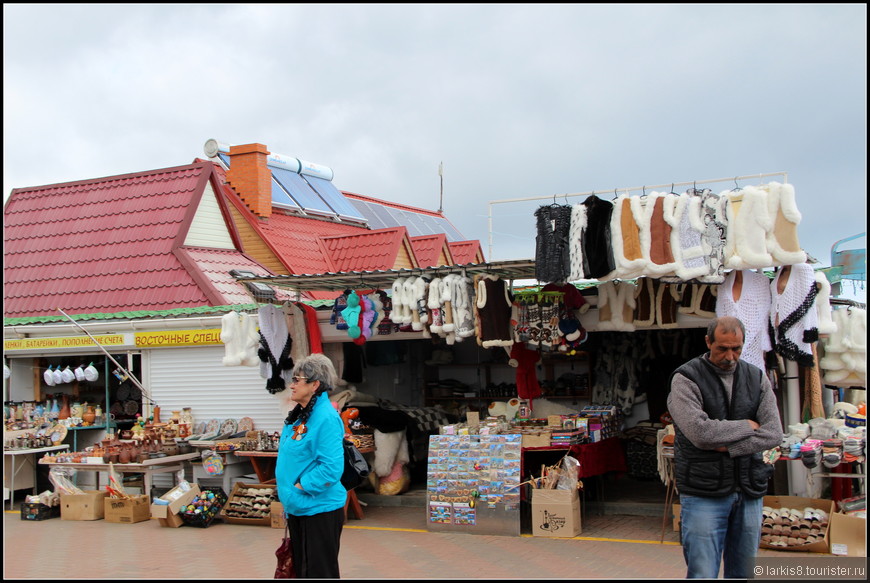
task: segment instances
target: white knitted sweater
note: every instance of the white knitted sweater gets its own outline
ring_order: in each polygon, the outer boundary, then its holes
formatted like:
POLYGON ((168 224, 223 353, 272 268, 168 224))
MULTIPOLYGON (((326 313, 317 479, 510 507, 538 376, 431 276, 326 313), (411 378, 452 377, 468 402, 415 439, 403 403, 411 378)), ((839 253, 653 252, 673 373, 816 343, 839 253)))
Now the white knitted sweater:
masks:
POLYGON ((807 263, 791 265, 787 283, 781 295, 777 290, 779 281, 783 276, 785 268, 779 269, 771 284, 771 298, 770 325, 772 329, 772 341, 775 351, 784 357, 806 367, 812 368, 815 362, 811 344, 818 340, 818 315, 814 304, 818 292, 812 267, 807 263))
POLYGON ((772 350, 768 328, 771 308, 771 291, 769 278, 761 273, 749 270, 742 271, 742 285, 740 297, 736 302, 733 297, 733 286, 739 271, 735 270, 728 273, 723 283, 719 285, 716 306, 716 317, 729 316, 737 317, 744 325, 746 332, 741 359, 765 371, 764 353, 772 350))

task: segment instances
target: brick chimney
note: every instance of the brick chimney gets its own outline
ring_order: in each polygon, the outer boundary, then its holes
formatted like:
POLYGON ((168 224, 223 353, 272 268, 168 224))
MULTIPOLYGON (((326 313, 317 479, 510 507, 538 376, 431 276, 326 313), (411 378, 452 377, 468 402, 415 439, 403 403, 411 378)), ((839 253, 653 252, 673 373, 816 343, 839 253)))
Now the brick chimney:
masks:
POLYGON ((267 157, 270 153, 265 145, 255 143, 230 147, 230 167, 227 173, 227 181, 253 213, 260 218, 268 218, 272 212, 271 181, 271 172, 267 166, 267 157))

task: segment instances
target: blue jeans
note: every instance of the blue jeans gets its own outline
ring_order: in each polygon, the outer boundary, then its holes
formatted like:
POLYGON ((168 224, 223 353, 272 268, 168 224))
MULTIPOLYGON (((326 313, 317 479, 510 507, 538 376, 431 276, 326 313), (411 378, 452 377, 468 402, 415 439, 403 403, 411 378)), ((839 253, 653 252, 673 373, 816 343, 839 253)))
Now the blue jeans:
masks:
POLYGON ((703 497, 681 494, 680 531, 684 557, 688 568, 687 578, 718 578, 720 564, 724 558, 724 578, 750 578, 761 534, 763 498, 749 498, 738 492, 722 497, 703 497))

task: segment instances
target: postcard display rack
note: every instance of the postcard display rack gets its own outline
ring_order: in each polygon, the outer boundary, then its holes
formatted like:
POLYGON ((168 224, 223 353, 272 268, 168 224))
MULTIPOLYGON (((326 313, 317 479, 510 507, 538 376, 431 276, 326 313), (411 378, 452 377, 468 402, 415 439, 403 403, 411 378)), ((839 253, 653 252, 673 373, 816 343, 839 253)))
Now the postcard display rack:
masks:
POLYGON ((428 462, 427 487, 427 529, 434 532, 464 532, 474 534, 520 536, 521 434, 497 434, 493 435, 430 435, 428 462))

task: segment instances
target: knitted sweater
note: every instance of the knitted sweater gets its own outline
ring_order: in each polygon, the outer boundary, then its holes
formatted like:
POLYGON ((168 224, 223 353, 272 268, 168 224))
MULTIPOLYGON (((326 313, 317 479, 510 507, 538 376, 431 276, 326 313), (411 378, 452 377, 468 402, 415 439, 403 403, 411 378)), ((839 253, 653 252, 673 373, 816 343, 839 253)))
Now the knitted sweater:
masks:
POLYGON ((770 285, 772 299, 769 324, 769 332, 774 350, 788 360, 796 361, 799 365, 812 368, 815 362, 812 350, 811 343, 818 340, 818 318, 814 303, 818 292, 812 267, 805 263, 779 269, 770 285), (779 293, 778 285, 787 270, 790 271, 783 293, 779 293))
POLYGON ((727 275, 725 281, 719 286, 716 307, 716 317, 733 316, 741 320, 746 330, 743 349, 740 358, 765 371, 764 353, 772 350, 768 328, 771 306, 770 281, 767 276, 751 270, 741 271, 733 270, 727 275), (739 273, 742 278, 742 285, 739 299, 735 300, 733 294, 734 283, 739 273))

